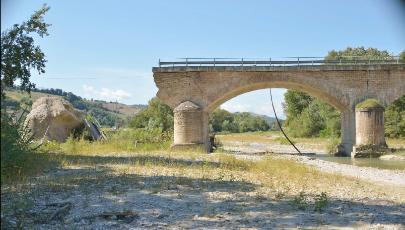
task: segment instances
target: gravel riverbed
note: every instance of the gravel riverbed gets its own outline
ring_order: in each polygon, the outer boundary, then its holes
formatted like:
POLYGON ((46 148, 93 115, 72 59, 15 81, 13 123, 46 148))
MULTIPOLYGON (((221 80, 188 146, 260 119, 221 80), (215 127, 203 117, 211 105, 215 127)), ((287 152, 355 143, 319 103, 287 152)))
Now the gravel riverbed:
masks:
POLYGON ((310 155, 316 153, 321 154, 325 154, 322 150, 316 149, 308 149, 303 146, 299 146, 302 151, 308 155, 297 155, 292 146, 279 144, 250 143, 233 141, 231 142, 224 142, 224 150, 234 152, 237 157, 241 159, 259 160, 268 155, 272 155, 280 158, 293 160, 308 165, 313 166, 322 171, 332 173, 337 173, 346 176, 354 177, 360 179, 365 180, 369 182, 390 184, 391 185, 405 186, 405 170, 392 170, 367 167, 361 167, 353 165, 342 164, 318 159, 310 155))

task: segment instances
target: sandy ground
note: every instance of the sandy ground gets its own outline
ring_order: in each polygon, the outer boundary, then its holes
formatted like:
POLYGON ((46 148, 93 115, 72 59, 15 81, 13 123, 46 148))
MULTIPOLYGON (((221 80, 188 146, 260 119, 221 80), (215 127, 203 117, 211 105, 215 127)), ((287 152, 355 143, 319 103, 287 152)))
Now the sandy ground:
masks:
MULTIPOLYGON (((248 182, 187 179, 171 176, 144 176, 129 174, 113 174, 108 167, 101 166, 97 167, 75 167, 53 170, 43 176, 31 179, 15 192, 13 187, 2 187, 1 199, 2 203, 1 224, 4 229, 22 228, 29 229, 293 229, 297 228, 312 229, 405 229, 405 204, 397 201, 393 198, 389 200, 366 196, 352 197, 349 190, 345 198, 328 197, 327 207, 322 211, 315 211, 314 197, 304 197, 306 208, 298 207, 293 198, 274 192, 263 197, 260 185, 248 182)), ((280 155, 306 164, 310 164, 323 170, 330 170, 334 167, 339 171, 342 167, 329 165, 321 166, 314 160, 287 155, 280 155)), ((260 159, 260 155, 252 152, 261 152, 260 145, 257 149, 243 146, 245 152, 238 155, 249 160, 260 159)), ((234 142, 228 148, 238 148, 234 142)))

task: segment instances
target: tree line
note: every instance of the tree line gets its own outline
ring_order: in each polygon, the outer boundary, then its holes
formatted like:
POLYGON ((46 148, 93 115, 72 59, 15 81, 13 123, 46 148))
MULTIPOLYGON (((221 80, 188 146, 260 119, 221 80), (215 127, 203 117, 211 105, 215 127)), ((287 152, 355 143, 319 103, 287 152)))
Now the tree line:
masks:
MULTIPOLYGON (((271 128, 264 118, 246 112, 240 113, 231 113, 222 109, 217 109, 210 114, 209 121, 210 132, 218 133, 219 132, 240 132, 261 131, 265 131, 271 128)), ((148 102, 148 107, 140 112, 130 121, 129 126, 135 128, 142 128, 153 129, 158 128, 164 131, 173 131, 173 112, 171 108, 163 103, 158 98, 153 98, 148 102)))

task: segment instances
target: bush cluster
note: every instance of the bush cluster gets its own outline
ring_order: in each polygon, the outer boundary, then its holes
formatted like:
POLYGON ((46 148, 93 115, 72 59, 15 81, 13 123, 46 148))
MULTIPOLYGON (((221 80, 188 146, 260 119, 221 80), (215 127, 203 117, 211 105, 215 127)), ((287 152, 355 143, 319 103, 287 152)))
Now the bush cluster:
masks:
POLYGON ((210 114, 209 122, 210 126, 210 131, 215 133, 222 132, 237 133, 259 131, 266 131, 270 129, 270 127, 266 121, 262 117, 253 115, 247 112, 237 113, 231 113, 225 110, 221 109, 217 109, 210 114))
POLYGON ((173 112, 171 108, 156 98, 152 98, 148 103, 148 107, 140 112, 130 121, 129 126, 133 128, 153 129, 157 128, 163 131, 173 131, 173 112))
POLYGON ((17 180, 24 178, 28 175, 32 175, 44 170, 49 162, 50 162, 46 155, 36 150, 37 144, 33 143, 28 131, 20 120, 13 119, 13 116, 9 115, 2 110, 1 115, 1 183, 17 180))
POLYGON ((285 122, 286 130, 289 134, 295 137, 312 137, 316 136, 327 137, 336 137, 340 135, 340 113, 328 104, 310 96, 305 93, 292 90, 288 90, 285 94, 285 101, 284 108, 287 118, 285 122))

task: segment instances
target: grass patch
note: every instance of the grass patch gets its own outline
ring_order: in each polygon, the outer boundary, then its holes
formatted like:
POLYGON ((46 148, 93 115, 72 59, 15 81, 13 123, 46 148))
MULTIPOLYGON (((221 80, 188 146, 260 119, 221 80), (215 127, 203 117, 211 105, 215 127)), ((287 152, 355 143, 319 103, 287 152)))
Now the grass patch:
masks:
POLYGON ((44 151, 57 153, 64 152, 62 153, 87 154, 97 154, 119 152, 145 152, 161 150, 167 150, 170 148, 171 140, 171 134, 155 129, 151 130, 137 129, 126 129, 116 132, 107 132, 107 140, 95 141, 90 141, 82 139, 77 140, 70 136, 65 143, 49 142, 45 144, 42 148, 44 151))
POLYGON ((367 108, 383 108, 379 102, 377 101, 379 100, 373 99, 367 99, 362 102, 356 105, 357 110, 358 109, 367 108))
MULTIPOLYGON (((276 141, 283 145, 290 145, 290 142, 284 137, 278 137, 274 139, 276 141)), ((294 142, 293 142, 294 144, 296 143, 294 142)))

